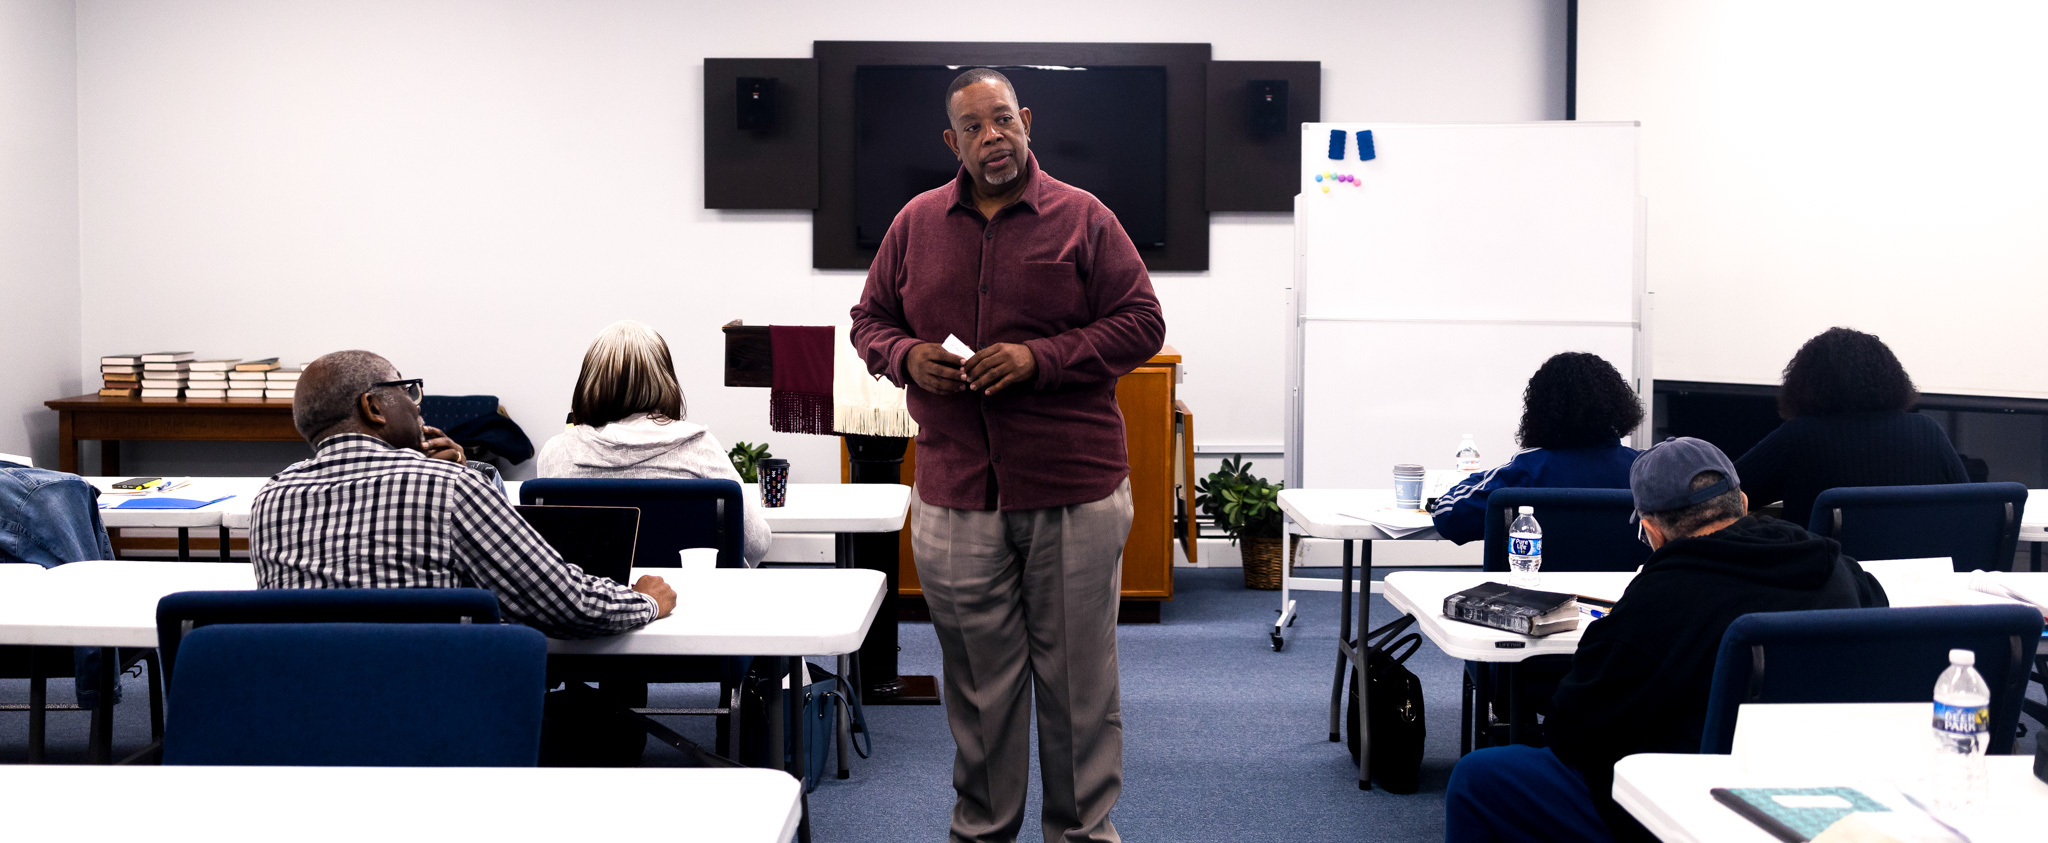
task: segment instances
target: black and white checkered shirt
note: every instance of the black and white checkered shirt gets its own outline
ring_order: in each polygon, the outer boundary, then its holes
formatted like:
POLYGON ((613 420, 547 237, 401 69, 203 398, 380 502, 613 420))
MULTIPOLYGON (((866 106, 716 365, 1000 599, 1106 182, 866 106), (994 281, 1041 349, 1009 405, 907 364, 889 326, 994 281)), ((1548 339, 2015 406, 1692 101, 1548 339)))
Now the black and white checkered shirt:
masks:
POLYGON ((471 469, 410 450, 398 449, 368 434, 341 434, 320 442, 314 457, 283 470, 261 489, 253 501, 250 553, 259 588, 378 587, 480 587, 495 593, 506 616, 555 637, 588 637, 634 629, 655 619, 659 609, 652 598, 566 563, 514 510, 506 496, 471 469))

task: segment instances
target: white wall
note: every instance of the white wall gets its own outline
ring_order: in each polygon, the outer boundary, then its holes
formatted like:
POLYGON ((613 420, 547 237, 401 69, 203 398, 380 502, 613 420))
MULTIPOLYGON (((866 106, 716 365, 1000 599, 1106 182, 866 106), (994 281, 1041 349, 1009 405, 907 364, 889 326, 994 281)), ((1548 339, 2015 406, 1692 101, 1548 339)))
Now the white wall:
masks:
MULTIPOLYGON (((765 391, 720 386, 721 322, 824 324, 844 319, 864 276, 810 269, 808 212, 718 212, 701 207, 702 59, 709 57, 810 56, 812 40, 1188 41, 1213 43, 1216 60, 1321 60, 1324 120, 1519 121, 1562 117, 1563 0, 1091 2, 1052 0, 1014 9, 1014 25, 962 24, 959 4, 579 2, 100 2, 79 4, 79 120, 85 329, 78 370, 100 353, 173 346, 218 355, 284 355, 292 363, 345 346, 379 350, 438 393, 495 392, 537 441, 555 430, 587 339, 607 321, 633 316, 656 325, 673 345, 693 416, 726 441, 767 439, 803 481, 836 479, 836 442, 767 432, 765 391)), ((1201 442, 1278 449, 1283 370, 1281 290, 1292 269, 1289 216, 1215 216, 1210 272, 1156 274, 1173 344, 1188 356, 1184 397, 1198 414, 1201 442)), ((193 450, 130 447, 128 471, 189 458, 193 450)))
POLYGON ((41 405, 44 400, 78 394, 98 385, 83 377, 79 366, 80 331, 76 26, 71 0, 10 0, 0 4, 0 452, 33 457, 38 466, 56 467, 56 415, 41 405))
POLYGON ((2020 0, 1929 3, 1910 0, 1589 0, 1581 5, 1579 118, 1642 121, 1643 186, 1649 201, 1649 282, 1658 297, 1656 372, 1660 379, 1773 383, 1799 344, 1828 327, 1841 324, 1877 333, 1893 348, 1923 391, 2048 398, 2048 345, 2040 342, 2040 316, 2048 307, 2048 175, 2039 141, 2048 131, 2048 52, 2040 49, 2048 5, 2020 0))

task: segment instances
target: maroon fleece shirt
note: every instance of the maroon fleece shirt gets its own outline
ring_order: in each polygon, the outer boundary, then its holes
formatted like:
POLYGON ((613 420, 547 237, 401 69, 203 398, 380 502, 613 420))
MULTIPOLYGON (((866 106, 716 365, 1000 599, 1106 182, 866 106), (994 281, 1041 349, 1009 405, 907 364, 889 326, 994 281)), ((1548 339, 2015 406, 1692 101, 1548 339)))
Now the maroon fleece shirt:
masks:
POLYGON ((894 219, 870 268, 861 302, 852 309, 851 341, 872 372, 908 388, 907 407, 920 426, 915 483, 924 503, 956 509, 1018 511, 1091 502, 1110 496, 1129 473, 1123 423, 1115 397, 1116 380, 1154 356, 1164 344, 1164 317, 1138 252, 1110 210, 1092 195, 1041 172, 1033 155, 1024 174, 1029 180, 1020 198, 988 220, 975 208, 964 167, 951 183, 914 197, 894 219), (992 397, 970 390, 941 397, 912 383, 905 368, 910 348, 924 342, 941 343, 951 333, 976 350, 995 343, 1022 343, 1032 351, 1037 367, 1035 384, 1012 386, 992 397))

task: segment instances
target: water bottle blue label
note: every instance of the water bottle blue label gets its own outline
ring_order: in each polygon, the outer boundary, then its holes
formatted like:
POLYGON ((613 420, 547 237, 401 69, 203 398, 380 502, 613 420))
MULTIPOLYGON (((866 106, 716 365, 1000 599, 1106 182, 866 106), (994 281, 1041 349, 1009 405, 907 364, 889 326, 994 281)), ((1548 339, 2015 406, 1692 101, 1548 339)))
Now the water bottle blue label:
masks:
POLYGON ((1932 727, 1938 732, 1967 735, 1972 734, 1988 734, 1989 711, 1987 706, 1959 706, 1942 703, 1938 701, 1934 703, 1932 727))
POLYGON ((1509 554, 1513 556, 1541 556, 1541 537, 1510 537, 1509 554))

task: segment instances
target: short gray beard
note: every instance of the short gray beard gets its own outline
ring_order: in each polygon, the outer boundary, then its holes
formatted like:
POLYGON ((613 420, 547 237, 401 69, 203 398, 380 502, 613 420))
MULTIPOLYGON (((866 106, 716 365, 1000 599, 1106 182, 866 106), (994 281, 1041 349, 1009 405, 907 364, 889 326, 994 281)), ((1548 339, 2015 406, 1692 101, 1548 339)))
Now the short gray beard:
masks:
POLYGON ((984 178, 991 186, 1000 186, 1016 179, 1021 173, 1021 169, 1013 167, 1006 176, 989 176, 984 171, 984 178))

